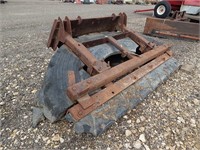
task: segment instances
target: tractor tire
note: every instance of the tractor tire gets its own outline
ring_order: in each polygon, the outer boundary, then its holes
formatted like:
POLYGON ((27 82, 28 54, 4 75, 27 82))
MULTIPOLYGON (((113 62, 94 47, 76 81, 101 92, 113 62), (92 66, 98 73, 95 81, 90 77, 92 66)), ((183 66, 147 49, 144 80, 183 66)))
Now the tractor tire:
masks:
POLYGON ((158 3, 157 4, 154 9, 154 16, 157 18, 166 18, 170 15, 171 11, 171 6, 169 2, 165 1, 162 1, 158 3))
POLYGON ((79 59, 75 56, 70 51, 66 50, 66 46, 61 46, 56 52, 51 59, 49 64, 43 81, 42 86, 38 93, 37 98, 37 102, 40 107, 41 107, 45 117, 51 121, 49 122, 54 122, 62 118, 65 113, 66 109, 72 105, 74 103, 67 97, 66 93, 66 89, 68 85, 68 80, 67 71, 73 70, 75 74, 76 78, 76 82, 80 81, 79 69, 77 68, 81 67, 81 63, 79 59))

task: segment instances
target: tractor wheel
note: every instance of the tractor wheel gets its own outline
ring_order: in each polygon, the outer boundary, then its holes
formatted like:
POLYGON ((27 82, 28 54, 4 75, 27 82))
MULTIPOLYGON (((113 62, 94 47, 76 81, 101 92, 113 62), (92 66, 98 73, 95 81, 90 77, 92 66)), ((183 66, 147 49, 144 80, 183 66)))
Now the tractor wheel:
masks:
POLYGON ((165 1, 162 1, 158 3, 157 4, 154 9, 154 16, 158 18, 164 18, 168 17, 171 12, 171 6, 169 2, 165 1))

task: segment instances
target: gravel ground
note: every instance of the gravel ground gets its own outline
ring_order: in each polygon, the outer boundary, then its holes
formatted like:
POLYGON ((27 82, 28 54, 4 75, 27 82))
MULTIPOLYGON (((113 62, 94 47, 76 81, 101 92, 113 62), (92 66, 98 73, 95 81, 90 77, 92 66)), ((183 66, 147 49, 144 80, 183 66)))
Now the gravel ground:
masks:
POLYGON ((166 43, 174 44, 172 50, 175 56, 184 67, 178 71, 172 76, 142 103, 114 124, 111 128, 97 138, 87 134, 76 135, 72 129, 72 125, 64 120, 51 125, 47 120, 42 122, 36 129, 31 127, 32 108, 35 104, 35 96, 38 89, 40 88, 48 63, 54 52, 46 48, 46 44, 53 20, 59 16, 63 18, 66 14, 70 18, 74 18, 78 16, 89 17, 106 16, 112 13, 126 12, 128 16, 128 27, 142 33, 146 16, 151 16, 151 13, 133 14, 133 10, 145 7, 144 6, 130 5, 86 5, 64 4, 57 1, 31 1, 13 0, 4 5, 0 5, 0 23, 1 27, 0 35, 1 39, 0 50, 1 54, 0 63, 1 63, 0 82, 1 91, 0 96, 0 128, 0 149, 88 149, 127 149, 156 150, 156 149, 177 150, 200 150, 200 53, 199 49, 200 43, 173 39, 165 39, 153 38, 156 40, 166 43), (183 69, 185 67, 190 69, 183 69))

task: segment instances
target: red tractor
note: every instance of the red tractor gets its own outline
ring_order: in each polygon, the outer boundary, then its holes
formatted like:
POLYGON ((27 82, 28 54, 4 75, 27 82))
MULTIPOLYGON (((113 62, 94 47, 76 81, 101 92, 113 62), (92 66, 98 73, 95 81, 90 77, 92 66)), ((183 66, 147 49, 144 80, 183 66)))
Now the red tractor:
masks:
POLYGON ((196 15, 200 13, 200 0, 163 0, 159 2, 158 2, 154 8, 154 9, 137 10, 133 12, 139 12, 150 11, 154 11, 154 16, 158 18, 165 18, 169 16, 172 13, 176 11, 186 11, 187 15, 188 14, 196 15))
POLYGON ((163 0, 165 1, 161 1, 158 3, 157 4, 154 9, 154 16, 158 18, 165 18, 169 16, 169 14, 173 12, 174 11, 186 11, 186 13, 196 15, 200 13, 200 0, 163 0))

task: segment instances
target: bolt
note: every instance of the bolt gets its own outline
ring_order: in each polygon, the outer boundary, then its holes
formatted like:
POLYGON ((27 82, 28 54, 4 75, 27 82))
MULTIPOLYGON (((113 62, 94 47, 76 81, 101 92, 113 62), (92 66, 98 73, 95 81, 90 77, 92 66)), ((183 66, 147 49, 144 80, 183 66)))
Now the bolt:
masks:
POLYGON ((150 65, 149 68, 152 68, 154 66, 150 65))
POLYGON ((98 107, 100 104, 100 102, 98 100, 95 104, 94 102, 94 107, 98 107))
POLYGON ((77 113, 81 116, 83 113, 84 112, 80 111, 77 113))

